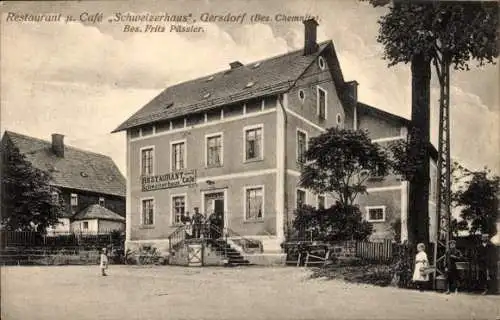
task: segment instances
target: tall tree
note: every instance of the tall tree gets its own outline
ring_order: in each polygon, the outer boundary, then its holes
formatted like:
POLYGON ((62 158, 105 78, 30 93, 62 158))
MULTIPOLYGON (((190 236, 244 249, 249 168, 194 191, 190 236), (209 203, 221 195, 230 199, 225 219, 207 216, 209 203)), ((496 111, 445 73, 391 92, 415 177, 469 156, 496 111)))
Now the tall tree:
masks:
POLYGON ((301 170, 300 185, 313 191, 318 194, 329 194, 337 199, 341 207, 347 208, 353 205, 357 195, 366 192, 365 182, 371 176, 383 176, 387 175, 389 164, 386 152, 377 144, 371 141, 366 131, 334 128, 330 128, 321 135, 311 138, 305 157, 306 161, 303 165, 301 170))
MULTIPOLYGON (((412 121, 415 134, 411 143, 415 153, 423 152, 424 161, 410 185, 410 204, 411 208, 408 233, 410 242, 420 241, 428 242, 428 197, 429 155, 427 147, 430 129, 430 90, 431 62, 435 65, 439 80, 441 92, 440 109, 449 106, 449 69, 452 64, 456 70, 467 70, 471 60, 477 60, 480 66, 486 63, 493 63, 493 59, 498 56, 497 44, 498 6, 497 1, 414 1, 408 2, 396 1, 389 7, 389 12, 379 20, 380 28, 377 40, 384 45, 384 58, 388 60, 390 67, 399 63, 411 63, 412 79, 412 121)), ((389 0, 368 0, 375 6, 382 6, 390 4, 389 0)))
POLYGON ((23 231, 38 231, 45 232, 47 227, 56 225, 58 222, 58 218, 63 212, 64 208, 64 204, 57 189, 50 186, 50 176, 46 173, 38 169, 33 167, 23 154, 21 154, 17 148, 8 143, 2 144, 2 179, 1 183, 2 191, 2 212, 1 223, 2 227, 8 230, 23 231))
POLYGON ((493 235, 497 232, 496 227, 496 222, 498 218, 498 204, 500 193, 500 176, 492 174, 491 170, 484 168, 483 170, 473 171, 462 168, 461 172, 464 174, 460 177, 466 181, 461 184, 453 194, 454 204, 460 208, 460 217, 462 220, 457 223, 457 229, 462 230, 466 230, 473 234, 477 232, 493 235))

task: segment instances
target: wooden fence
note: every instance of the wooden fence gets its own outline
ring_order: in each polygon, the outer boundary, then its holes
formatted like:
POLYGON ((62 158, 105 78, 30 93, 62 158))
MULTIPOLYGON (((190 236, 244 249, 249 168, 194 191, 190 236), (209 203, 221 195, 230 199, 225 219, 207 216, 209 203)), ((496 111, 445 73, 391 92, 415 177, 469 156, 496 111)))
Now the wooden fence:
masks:
POLYGON ((102 246, 113 242, 119 234, 111 230, 102 232, 52 232, 47 234, 43 234, 38 232, 26 231, 8 231, 2 230, 0 233, 0 248, 3 249, 13 247, 61 247, 90 246, 102 246))
POLYGON ((364 260, 374 261, 379 262, 392 262, 395 251, 394 253, 394 246, 393 242, 389 240, 385 240, 384 242, 374 242, 362 241, 356 242, 356 256, 364 260))
POLYGON ((50 265, 53 264, 82 264, 95 263, 99 257, 99 253, 102 248, 107 248, 110 250, 108 254, 112 256, 123 256, 124 235, 117 232, 77 232, 73 233, 69 232, 62 232, 43 234, 38 232, 22 231, 8 231, 2 230, 0 233, 0 264, 4 265, 19 264, 23 265, 28 264, 50 265))

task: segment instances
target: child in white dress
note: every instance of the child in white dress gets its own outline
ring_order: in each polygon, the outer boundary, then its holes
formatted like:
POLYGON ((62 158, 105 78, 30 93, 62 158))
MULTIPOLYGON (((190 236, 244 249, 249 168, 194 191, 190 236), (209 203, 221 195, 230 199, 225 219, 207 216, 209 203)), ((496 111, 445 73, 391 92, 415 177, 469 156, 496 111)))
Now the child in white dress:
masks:
POLYGON ((427 256, 425 252, 425 246, 422 242, 417 245, 417 250, 418 252, 415 258, 415 267, 412 279, 415 284, 420 291, 423 291, 424 287, 429 280, 429 275, 425 272, 425 268, 429 266, 429 262, 427 256))
POLYGON ((105 248, 103 248, 100 257, 100 267, 102 275, 103 276, 107 276, 106 272, 105 271, 108 267, 108 258, 106 253, 107 249, 105 248))

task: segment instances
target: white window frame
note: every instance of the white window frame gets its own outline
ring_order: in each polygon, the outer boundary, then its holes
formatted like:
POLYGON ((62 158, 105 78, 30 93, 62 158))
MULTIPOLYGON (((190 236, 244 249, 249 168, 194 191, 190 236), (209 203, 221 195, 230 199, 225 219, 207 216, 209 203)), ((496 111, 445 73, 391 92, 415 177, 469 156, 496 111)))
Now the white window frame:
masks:
POLYGON ((386 218, 386 206, 380 205, 382 206, 367 206, 365 207, 366 213, 366 221, 371 222, 385 222, 386 218), (381 219, 370 219, 370 210, 373 209, 382 209, 383 211, 383 218, 381 219))
POLYGON ((178 223, 175 222, 174 207, 174 203, 173 199, 176 197, 184 197, 184 213, 188 212, 188 198, 186 193, 181 193, 177 194, 171 194, 170 197, 170 225, 173 226, 177 226, 181 224, 182 224, 182 222, 178 223))
POLYGON ((156 162, 155 164, 156 159, 155 148, 154 144, 149 146, 142 147, 139 149, 140 165, 140 176, 154 176, 155 172, 156 172, 155 168, 156 162), (150 149, 152 150, 152 170, 151 174, 147 175, 143 175, 142 168, 143 168, 142 164, 142 154, 144 150, 147 150, 150 149))
POLYGON ((317 115, 319 118, 320 114, 320 98, 319 100, 320 94, 320 90, 324 92, 325 94, 325 112, 323 121, 328 119, 328 91, 322 87, 318 85, 316 88, 317 88, 317 95, 316 99, 317 105, 317 115))
POLYGON ((99 197, 98 202, 99 205, 104 207, 105 205, 105 198, 103 197, 99 197))
POLYGON ((60 199, 59 192, 55 191, 52 191, 51 194, 52 199, 53 203, 58 203, 60 199))
POLYGON ((265 217, 265 185, 249 185, 243 187, 243 214, 244 222, 257 222, 264 221, 265 217), (247 219, 247 190, 249 190, 250 189, 262 189, 262 217, 258 219, 247 219))
POLYGON ((305 195, 304 200, 304 201, 303 205, 307 205, 307 190, 303 188, 296 188, 295 191, 295 208, 298 209, 298 191, 303 191, 305 195))
POLYGON ((139 209, 140 207, 140 226, 149 227, 153 226, 155 225, 156 215, 156 202, 154 198, 155 197, 143 197, 145 198, 140 198, 139 209), (146 200, 152 200, 153 202, 153 219, 152 224, 144 224, 144 218, 143 214, 144 212, 143 207, 144 201, 148 201, 146 200))
POLYGON ((326 68, 326 63, 325 59, 321 56, 319 56, 318 59, 318 66, 321 70, 325 70, 326 68))
POLYGON ((70 206, 74 207, 78 206, 78 194, 72 193, 71 192, 70 199, 70 206))
POLYGON ((224 163, 224 133, 222 132, 215 132, 217 133, 213 133, 205 135, 205 150, 204 154, 205 162, 205 166, 206 168, 211 167, 209 168, 216 167, 222 167, 224 163), (220 160, 220 164, 218 165, 210 165, 209 167, 208 160, 208 141, 209 139, 214 137, 218 137, 219 135, 221 139, 220 160))
POLYGON ((296 154, 296 161, 297 163, 301 163, 299 160, 299 152, 298 137, 298 133, 300 132, 305 134, 305 149, 307 152, 309 145, 309 139, 307 131, 304 130, 297 127, 295 136, 296 154))
POLYGON ((185 170, 187 167, 187 139, 181 139, 183 140, 179 140, 171 141, 170 144, 170 170, 171 172, 174 171, 173 150, 173 146, 177 144, 184 143, 184 158, 183 160, 184 164, 184 168, 180 170, 185 170))
POLYGON ((316 197, 316 205, 317 209, 321 208, 319 206, 319 197, 323 197, 324 199, 324 209, 328 208, 327 207, 327 198, 325 194, 317 194, 316 197))
POLYGON ((262 123, 260 124, 251 125, 243 127, 243 162, 248 162, 259 161, 264 160, 264 139, 265 141, 264 134, 264 126, 262 123), (246 156, 247 145, 246 136, 247 131, 251 130, 255 130, 253 129, 261 129, 261 139, 262 139, 261 143, 260 152, 260 157, 258 158, 247 159, 246 156))

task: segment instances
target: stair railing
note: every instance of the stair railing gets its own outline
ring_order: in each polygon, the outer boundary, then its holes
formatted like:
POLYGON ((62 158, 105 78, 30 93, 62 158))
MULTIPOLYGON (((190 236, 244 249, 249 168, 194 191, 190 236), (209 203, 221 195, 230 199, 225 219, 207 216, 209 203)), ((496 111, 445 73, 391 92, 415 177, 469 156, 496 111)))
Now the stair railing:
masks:
POLYGON ((261 242, 256 240, 250 239, 245 237, 240 234, 229 228, 226 228, 227 232, 225 233, 226 239, 226 244, 227 242, 227 238, 228 236, 238 238, 236 239, 241 240, 242 244, 241 246, 244 252, 248 252, 249 250, 247 249, 251 248, 255 248, 258 247, 261 254, 263 251, 263 247, 261 242))
POLYGON ((187 226, 184 225, 180 226, 173 232, 168 236, 169 246, 169 250, 171 251, 177 247, 177 246, 185 241, 186 237, 186 227, 187 226))

